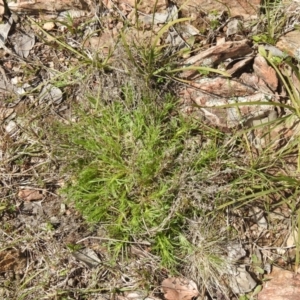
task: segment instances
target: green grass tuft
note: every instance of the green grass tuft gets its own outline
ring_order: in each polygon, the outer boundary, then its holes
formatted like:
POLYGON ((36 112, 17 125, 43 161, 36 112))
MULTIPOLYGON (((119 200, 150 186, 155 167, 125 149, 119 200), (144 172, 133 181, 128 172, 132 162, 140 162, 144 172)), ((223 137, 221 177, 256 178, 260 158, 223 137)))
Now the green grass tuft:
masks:
POLYGON ((196 123, 183 117, 175 111, 175 101, 170 97, 154 100, 147 95, 137 104, 131 96, 131 92, 124 93, 124 101, 114 101, 107 103, 91 99, 94 103, 93 109, 88 113, 79 110, 79 121, 64 128, 65 138, 64 142, 68 145, 72 159, 71 166, 74 179, 63 191, 74 202, 76 207, 91 224, 103 224, 111 237, 125 242, 141 238, 146 235, 155 241, 154 250, 161 255, 163 260, 171 265, 175 262, 175 248, 181 242, 177 239, 185 220, 179 213, 181 203, 173 205, 178 196, 183 169, 200 163, 196 156, 193 161, 186 161, 184 167, 178 158, 184 151, 185 140, 196 130, 196 123))

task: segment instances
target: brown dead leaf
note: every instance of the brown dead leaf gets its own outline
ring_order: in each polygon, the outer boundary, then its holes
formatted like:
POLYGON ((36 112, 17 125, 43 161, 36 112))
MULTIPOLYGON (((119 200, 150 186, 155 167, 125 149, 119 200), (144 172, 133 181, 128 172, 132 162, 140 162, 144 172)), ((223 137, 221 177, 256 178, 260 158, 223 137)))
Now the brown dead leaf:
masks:
POLYGON ((43 199, 44 196, 42 192, 43 191, 31 189, 21 189, 18 193, 18 197, 22 199, 24 201, 30 201, 39 200, 43 199))
POLYGON ((199 292, 196 283, 191 280, 184 278, 180 278, 173 277, 163 280, 162 285, 162 289, 164 293, 164 297, 168 300, 189 300, 199 295, 199 292))
POLYGON ((26 267, 26 259, 23 254, 19 251, 14 249, 6 249, 8 250, 1 251, 0 254, 0 274, 4 273, 8 271, 12 271, 19 272, 26 267))

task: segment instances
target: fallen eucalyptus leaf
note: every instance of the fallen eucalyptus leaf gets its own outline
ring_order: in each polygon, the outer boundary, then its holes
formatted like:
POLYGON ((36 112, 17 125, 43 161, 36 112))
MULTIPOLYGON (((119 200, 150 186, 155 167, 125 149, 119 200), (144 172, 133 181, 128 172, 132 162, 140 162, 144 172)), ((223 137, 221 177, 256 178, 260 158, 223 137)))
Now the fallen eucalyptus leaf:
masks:
POLYGON ((163 279, 162 285, 162 289, 164 293, 164 297, 168 300, 190 300, 195 297, 199 296, 199 292, 196 284, 194 281, 184 278, 180 278, 172 277, 164 280, 163 279))
POLYGON ((43 195, 42 191, 33 189, 21 189, 18 193, 18 197, 24 201, 30 201, 39 200, 43 199, 44 195, 43 195))
POLYGON ((101 261, 93 250, 89 248, 85 248, 77 251, 72 252, 72 255, 77 259, 81 261, 89 267, 91 268, 96 267, 101 263, 101 261))
POLYGON ((33 32, 23 33, 19 32, 16 37, 15 39, 15 43, 14 48, 17 54, 22 57, 25 58, 27 58, 31 49, 32 49, 35 43, 35 36, 33 32))

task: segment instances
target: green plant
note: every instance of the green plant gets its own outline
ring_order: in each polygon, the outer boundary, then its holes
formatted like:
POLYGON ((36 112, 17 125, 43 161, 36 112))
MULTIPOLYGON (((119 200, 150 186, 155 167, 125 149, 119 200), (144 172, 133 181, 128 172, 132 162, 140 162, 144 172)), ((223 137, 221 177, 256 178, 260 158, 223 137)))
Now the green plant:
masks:
MULTIPOLYGON (((62 191, 83 215, 90 224, 104 227, 108 234, 113 251, 119 253, 127 242, 145 238, 149 239, 152 244, 152 251, 160 256, 164 265, 173 268, 180 264, 188 245, 192 246, 187 241, 188 237, 183 238, 187 225, 187 219, 195 214, 203 214, 187 195, 190 191, 182 192, 184 182, 198 181, 209 164, 220 154, 215 143, 211 143, 197 155, 196 148, 192 150, 186 141, 199 134, 199 124, 193 119, 187 119, 176 112, 176 103, 172 97, 158 98, 152 94, 144 94, 142 99, 136 100, 134 96, 134 89, 128 86, 123 88, 123 101, 104 102, 99 99, 90 98, 92 108, 88 114, 80 109, 77 112, 79 119, 78 123, 73 123, 68 126, 59 126, 58 130, 64 144, 60 149, 61 153, 69 152, 67 160, 71 160, 66 170, 73 175, 73 179, 62 191), (197 175, 199 179, 193 179, 197 175)), ((207 128, 207 133, 212 136, 219 134, 207 128)), ((206 200, 203 200, 204 212, 206 200)))
MULTIPOLYGON (((78 162, 73 167, 77 170, 75 182, 64 191, 75 201, 76 205, 90 223, 105 223, 112 237, 126 241, 140 234, 144 234, 160 224, 168 213, 177 188, 179 167, 173 161, 181 150, 183 140, 191 129, 184 122, 179 116, 172 118, 172 122, 166 123, 174 105, 169 101, 160 105, 154 105, 145 98, 143 103, 138 103, 135 108, 130 97, 130 92, 124 92, 125 102, 102 103, 96 99, 91 99, 94 103, 94 109, 91 115, 85 116, 81 113, 81 120, 78 124, 74 124, 66 131, 68 142, 77 151, 78 162)), ((173 222, 171 231, 178 231, 181 222, 178 216, 173 222)))
POLYGON ((220 23, 218 19, 215 18, 210 20, 210 24, 208 25, 210 25, 210 29, 215 30, 220 26, 220 23))
POLYGON ((83 32, 80 29, 80 23, 76 23, 78 22, 78 18, 77 17, 77 22, 74 18, 70 12, 67 12, 64 17, 65 18, 59 18, 61 19, 57 21, 57 23, 66 27, 67 29, 73 36, 78 34, 82 34, 83 36, 83 32))
POLYGON ((142 34, 137 41, 132 41, 130 42, 126 40, 125 32, 121 33, 122 42, 129 57, 132 62, 140 73, 144 76, 147 83, 151 83, 149 81, 155 77, 159 78, 163 78, 167 75, 168 71, 173 69, 175 64, 176 58, 176 54, 171 55, 167 50, 167 45, 159 45, 161 37, 168 32, 169 28, 173 26, 178 23, 188 21, 190 18, 183 18, 168 22, 167 24, 163 26, 157 34, 152 33, 149 40, 140 42, 143 38, 142 34))
POLYGON ((257 299, 257 296, 262 289, 262 285, 258 285, 254 290, 254 291, 246 295, 241 295, 239 298, 239 300, 253 300, 257 299))
POLYGON ((255 35, 254 36, 253 34, 252 39, 254 42, 259 44, 260 43, 274 44, 274 39, 267 34, 263 33, 255 35))
MULTIPOLYGON (((284 87, 287 92, 291 105, 285 105, 285 107, 289 109, 292 113, 289 117, 291 125, 293 122, 294 124, 298 122, 300 117, 300 94, 297 87, 294 83, 292 77, 299 81, 300 79, 300 74, 299 65, 295 65, 288 56, 284 61, 273 56, 272 53, 267 53, 263 47, 259 47, 259 52, 275 70, 282 83, 284 87)), ((294 149, 292 148, 298 147, 298 173, 300 170, 300 150, 298 142, 299 140, 299 135, 297 132, 292 143, 289 144, 289 149, 294 149)))
POLYGON ((216 69, 203 66, 189 66, 179 67, 178 58, 187 49, 173 52, 170 49, 169 45, 160 45, 161 38, 168 33, 169 29, 173 27, 177 24, 186 22, 190 20, 190 18, 181 18, 179 19, 171 20, 162 27, 156 34, 152 32, 149 38, 145 41, 142 33, 139 39, 130 41, 127 40, 126 35, 126 31, 122 32, 121 37, 122 43, 129 58, 139 72, 145 79, 148 86, 150 86, 153 79, 154 79, 159 83, 164 81, 170 78, 174 78, 174 74, 190 70, 196 70, 200 72, 207 73, 211 72, 223 75, 223 76, 230 77, 226 72, 216 69))
POLYGON ((256 256, 258 255, 253 254, 251 258, 252 262, 252 265, 254 272, 261 274, 264 274, 265 270, 261 268, 262 264, 261 260, 256 256))
POLYGON ((295 76, 299 81, 300 75, 299 66, 293 64, 293 63, 289 57, 284 60, 284 64, 282 59, 273 56, 271 52, 267 53, 263 47, 259 47, 259 52, 268 62, 274 69, 279 77, 287 92, 292 105, 288 107, 291 111, 295 112, 298 117, 300 117, 300 97, 299 92, 297 88, 292 80, 292 76, 295 76))
POLYGON ((260 23, 258 25, 262 26, 262 30, 252 36, 253 41, 257 43, 262 43, 275 44, 278 38, 282 33, 287 21, 286 16, 284 12, 284 8, 280 0, 276 1, 270 0, 264 0, 261 9, 260 23))

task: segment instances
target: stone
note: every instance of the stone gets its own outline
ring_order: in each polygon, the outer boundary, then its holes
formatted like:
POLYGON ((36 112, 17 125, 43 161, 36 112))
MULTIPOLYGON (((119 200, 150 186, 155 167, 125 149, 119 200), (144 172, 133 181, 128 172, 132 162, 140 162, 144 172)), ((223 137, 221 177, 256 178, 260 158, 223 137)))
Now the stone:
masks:
MULTIPOLYGON (((222 44, 211 47, 209 49, 202 51, 198 54, 184 61, 184 65, 189 66, 203 66, 214 67, 221 62, 229 58, 233 59, 245 56, 246 55, 252 53, 252 50, 248 43, 248 40, 243 40, 239 41, 230 41, 222 43, 222 44)), ((197 70, 188 70, 181 73, 180 76, 182 78, 188 78, 190 79, 199 74, 197 70)))
POLYGON ((232 96, 227 98, 203 92, 191 87, 180 92, 181 102, 190 107, 197 105, 200 110, 202 115, 207 122, 224 130, 237 127, 242 124, 251 124, 251 121, 255 119, 262 119, 268 116, 274 107, 267 104, 271 99, 266 97, 265 93, 256 93, 246 96, 235 96, 233 93, 232 96), (242 104, 245 103, 249 103, 252 102, 265 102, 266 105, 254 105, 242 104))
POLYGON ((276 72, 271 66, 269 66, 265 58, 259 55, 257 55, 254 60, 253 68, 256 75, 263 80, 272 91, 273 92, 277 91, 278 84, 278 80, 276 72))
POLYGON ((251 87, 236 80, 220 77, 214 78, 204 78, 198 79, 190 83, 191 86, 196 88, 200 91, 211 94, 212 95, 216 95, 222 97, 230 97, 247 96, 255 93, 255 89, 251 87))
POLYGON ((279 41, 276 43, 276 47, 280 49, 280 50, 297 59, 298 60, 300 60, 300 31, 296 30, 287 33, 280 37, 279 41))
POLYGON ((47 30, 45 31, 50 31, 54 29, 55 27, 55 23, 53 22, 47 22, 43 25, 43 29, 47 30))
POLYGON ((269 299, 278 300, 299 300, 300 290, 300 274, 296 274, 290 271, 284 270, 273 266, 273 271, 267 276, 270 280, 265 282, 262 290, 258 295, 258 300, 271 300, 269 299))
POLYGON ((269 94, 273 94, 271 90, 262 78, 258 77, 257 74, 253 73, 242 73, 240 77, 241 82, 245 83, 246 84, 256 90, 258 90, 264 93, 269 94))
POLYGON ((247 66, 253 59, 253 57, 251 56, 240 60, 240 61, 237 62, 232 64, 228 64, 226 67, 226 71, 229 75, 233 75, 241 70, 247 66))

